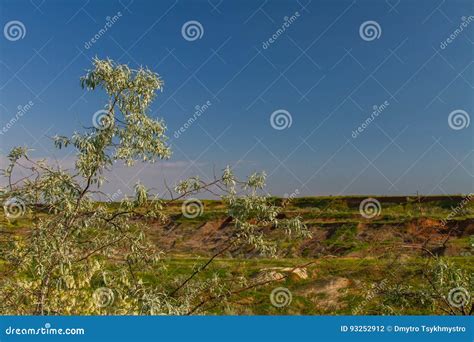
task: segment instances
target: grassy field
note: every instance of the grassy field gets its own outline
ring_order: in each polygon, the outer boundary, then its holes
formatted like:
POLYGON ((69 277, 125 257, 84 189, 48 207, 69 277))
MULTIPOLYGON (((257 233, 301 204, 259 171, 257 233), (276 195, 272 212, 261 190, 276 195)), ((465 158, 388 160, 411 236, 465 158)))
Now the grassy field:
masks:
MULTIPOLYGON (((381 209, 379 215, 369 219, 362 216, 358 206, 365 197, 330 197, 296 198, 287 202, 283 213, 284 217, 301 217, 312 233, 312 237, 305 239, 290 239, 277 229, 268 229, 267 234, 278 244, 278 257, 270 259, 261 257, 249 248, 234 248, 220 256, 195 279, 205 280, 216 276, 235 284, 227 290, 229 295, 225 304, 217 299, 211 300, 203 306, 204 312, 211 314, 290 314, 339 314, 343 315, 360 314, 443 314, 432 302, 415 300, 393 301, 384 293, 385 287, 402 284, 415 290, 427 285, 423 273, 435 256, 472 275, 474 270, 474 206, 472 201, 464 204, 462 196, 433 196, 429 197, 377 197, 381 209), (291 301, 282 307, 273 305, 270 299, 273 289, 285 287, 291 295, 291 301), (443 225, 444 220, 462 204, 461 208, 443 225), (374 286, 379 288, 375 292, 371 290, 374 286)), ((222 248, 224 241, 232 232, 232 224, 222 229, 221 224, 227 215, 221 202, 203 199, 203 214, 190 220, 182 215, 180 202, 166 209, 172 220, 168 224, 150 221, 150 237, 166 256, 164 260, 167 272, 144 274, 145 281, 156 284, 171 284, 180 282, 222 248)), ((28 234, 30 225, 29 216, 13 220, 0 217, 1 231, 3 236, 28 234)), ((281 204, 282 199, 274 198, 275 202, 281 204)), ((472 285, 468 290, 473 293, 472 285)))
MULTIPOLYGON (((281 315, 341 315, 366 314, 387 314, 380 305, 383 294, 370 295, 369 291, 370 287, 376 284, 383 284, 385 279, 395 283, 402 280, 405 284, 409 284, 415 287, 422 285, 421 271, 426 265, 426 259, 417 257, 409 258, 399 263, 397 272, 393 273, 393 260, 346 258, 342 258, 298 259, 282 259, 278 260, 270 259, 245 260, 239 259, 220 259, 210 268, 201 275, 203 279, 217 273, 222 277, 231 278, 237 276, 243 276, 249 279, 258 279, 258 275, 262 273, 262 269, 275 268, 285 268, 314 263, 305 267, 308 275, 308 279, 302 279, 297 276, 290 276, 282 280, 269 283, 233 296, 226 305, 210 305, 210 314, 281 315), (269 296, 272 290, 278 287, 285 287, 291 292, 292 298, 291 303, 280 308, 272 305, 269 296)), ((182 277, 191 273, 194 266, 199 264, 197 260, 183 257, 169 260, 169 268, 175 271, 170 277, 182 277)), ((418 315, 443 314, 427 304, 409 308, 398 306, 396 302, 391 304, 398 314, 414 314, 418 315)), ((449 260, 458 267, 462 267, 472 273, 474 269, 474 264, 471 257, 450 257, 449 260)), ((149 281, 161 281, 150 276, 149 281)))

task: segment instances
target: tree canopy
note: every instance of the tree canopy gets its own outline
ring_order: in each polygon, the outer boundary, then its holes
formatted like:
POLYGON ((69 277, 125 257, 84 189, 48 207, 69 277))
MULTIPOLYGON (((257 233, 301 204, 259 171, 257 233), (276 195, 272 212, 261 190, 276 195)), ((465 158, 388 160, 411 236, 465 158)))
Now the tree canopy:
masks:
POLYGON ((14 220, 22 215, 28 218, 29 230, 24 236, 12 235, 0 250, 6 264, 8 276, 0 279, 0 314, 189 314, 198 312, 203 300, 224 300, 232 294, 231 287, 235 284, 217 276, 199 281, 194 277, 229 247, 249 246, 262 254, 276 255, 275 245, 264 234, 266 226, 281 229, 294 238, 308 236, 309 232, 298 218, 279 218, 280 208, 265 191, 265 172, 254 174, 243 180, 237 179, 230 167, 225 167, 220 176, 207 183, 195 176, 179 182, 166 194, 153 194, 144 184, 136 183, 134 196, 126 196, 116 205, 97 201, 97 194, 106 195, 101 190, 106 178, 106 171, 114 167, 114 161, 123 161, 128 167, 139 161, 152 163, 172 156, 167 142, 165 121, 149 117, 150 106, 157 94, 163 90, 164 83, 159 75, 146 68, 135 70, 107 59, 94 59, 92 68, 81 79, 81 86, 89 91, 101 89, 107 94, 108 100, 103 110, 95 113, 92 126, 76 132, 71 137, 55 136, 52 141, 58 149, 75 148, 75 169, 70 170, 30 157, 28 147, 15 147, 8 155, 8 166, 1 171, 6 180, 0 195, 7 219, 14 220), (163 259, 164 253, 149 240, 149 222, 159 222, 164 224, 170 220, 164 209, 172 203, 184 200, 199 193, 209 193, 220 196, 226 207, 228 217, 225 222, 232 231, 225 249, 217 252, 210 260, 190 275, 170 280, 163 259), (163 280, 158 284, 146 281, 146 273, 163 280))

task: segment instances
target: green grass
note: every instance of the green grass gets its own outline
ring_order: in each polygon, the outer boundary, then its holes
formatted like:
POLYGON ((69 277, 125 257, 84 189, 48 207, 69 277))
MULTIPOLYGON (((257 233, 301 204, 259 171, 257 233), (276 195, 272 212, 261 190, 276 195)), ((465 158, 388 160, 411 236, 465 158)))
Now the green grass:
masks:
MULTIPOLYGON (((307 270, 310 275, 309 279, 298 279, 290 278, 264 286, 249 290, 230 298, 229 304, 216 306, 210 305, 212 314, 228 313, 233 314, 284 315, 301 314, 305 315, 324 314, 333 314, 348 315, 353 314, 354 307, 358 305, 365 299, 366 291, 372 284, 379 283, 390 276, 390 266, 392 261, 384 259, 359 259, 353 258, 315 259, 293 258, 291 259, 217 259, 213 265, 201 273, 200 278, 205 279, 217 274, 223 278, 229 278, 238 274, 250 279, 262 269, 272 267, 293 267, 314 261, 315 264, 308 266, 307 270), (284 287, 290 290, 293 298, 291 304, 282 308, 275 308, 270 301, 270 292, 277 287, 284 287), (349 285, 332 292, 323 290, 337 279, 347 279, 349 285), (329 303, 328 307, 324 306, 329 303)), ((165 260, 170 272, 168 280, 177 279, 182 279, 192 273, 194 267, 206 261, 192 258, 181 257, 165 260)), ((417 275, 426 264, 426 258, 413 257, 404 261, 399 275, 415 286, 423 279, 417 275)), ((462 267, 471 272, 474 271, 474 265, 472 259, 464 257, 452 257, 448 259, 458 267, 462 267)), ((420 305, 415 308, 404 309, 406 314, 433 314, 432 307, 420 305)), ((364 304, 364 313, 381 313, 377 307, 375 299, 364 304)), ((151 276, 146 279, 151 282, 167 282, 162 279, 155 278, 151 276)))
MULTIPOLYGON (((217 259, 196 278, 202 280, 209 279, 216 275, 225 280, 243 277, 250 282, 263 268, 276 267, 292 267, 310 262, 315 263, 307 267, 309 279, 297 279, 291 276, 282 281, 252 289, 231 297, 229 303, 208 307, 209 312, 215 314, 309 314, 352 314, 354 308, 364 301, 367 290, 370 286, 390 277, 393 270, 392 258, 399 258, 398 277, 415 287, 421 286, 423 279, 420 275, 425 266, 427 258, 415 253, 407 254, 399 246, 405 243, 416 243, 417 236, 409 236, 408 227, 417 227, 420 222, 444 220, 463 198, 452 199, 448 196, 399 198, 375 196, 381 203, 382 210, 380 215, 370 220, 360 217, 359 202, 368 196, 328 197, 305 197, 292 199, 283 211, 287 217, 300 217, 313 232, 322 234, 322 238, 316 240, 300 253, 303 257, 297 257, 301 240, 287 238, 273 230, 270 234, 277 242, 280 250, 287 257, 278 259, 230 257, 217 259), (290 305, 280 308, 272 307, 269 297, 274 287, 286 287, 291 291, 293 299, 290 305), (386 233, 377 241, 371 241, 371 234, 386 233), (331 285, 340 283, 346 285, 339 287, 331 285), (319 248, 320 252, 313 251, 319 248)), ((160 271, 142 274, 145 282, 164 287, 163 291, 172 291, 174 286, 192 273, 194 269, 208 260, 205 252, 191 250, 168 251, 163 262, 166 272, 160 271)), ((181 202, 176 202, 164 210, 178 226, 177 245, 189 238, 206 222, 217 222, 227 216, 221 201, 203 200, 204 214, 192 219, 184 217, 181 212, 181 202)), ((459 254, 447 256, 450 262, 469 272, 474 273, 472 236, 452 236, 448 245, 459 254)), ((0 213, 0 227, 10 233, 30 228, 32 224, 32 215, 9 220, 0 213)), ((474 219, 474 204, 471 200, 457 216, 452 218, 451 225, 474 219)), ((404 309, 403 314, 440 314, 422 303, 404 309)), ((363 313, 370 314, 381 313, 377 300, 365 302, 363 313)), ((0 272, 5 271, 5 263, 0 256, 0 272)), ((110 210, 117 208, 118 203, 106 203, 110 210)), ((275 205, 281 203, 282 199, 274 198, 275 205)), ((48 214, 44 213, 38 214, 43 217, 48 214)))

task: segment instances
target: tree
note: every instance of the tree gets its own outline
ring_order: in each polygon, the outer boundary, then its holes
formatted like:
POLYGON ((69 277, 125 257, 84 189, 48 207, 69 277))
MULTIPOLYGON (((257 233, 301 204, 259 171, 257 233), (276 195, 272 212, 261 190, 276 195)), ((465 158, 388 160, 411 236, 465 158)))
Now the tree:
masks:
POLYGON ((135 196, 123 199, 116 207, 95 200, 106 180, 104 174, 113 167, 115 161, 122 161, 131 167, 138 160, 151 163, 172 156, 165 134, 166 127, 163 121, 148 117, 148 110, 158 91, 162 91, 164 83, 156 73, 144 68, 134 70, 109 60, 94 59, 92 68, 81 80, 82 87, 88 90, 103 89, 109 100, 100 116, 96 118, 93 127, 85 128, 85 133, 75 132, 72 137, 56 136, 52 140, 58 149, 75 147, 76 151, 75 169, 71 171, 30 157, 28 148, 14 147, 8 155, 9 164, 3 171, 7 183, 0 195, 8 219, 14 220, 19 212, 31 219, 31 225, 25 237, 13 233, 1 250, 1 259, 5 260, 7 271, 0 284, 0 313, 8 314, 189 314, 201 307, 204 297, 223 300, 233 293, 230 286, 217 277, 197 282, 194 277, 229 247, 250 245, 262 253, 275 255, 275 248, 262 231, 264 227, 273 226, 296 237, 309 235, 308 231, 298 218, 277 219, 281 208, 274 205, 270 196, 260 194, 265 185, 265 173, 256 173, 241 182, 227 166, 221 176, 208 183, 195 177, 179 182, 167 199, 151 192, 142 184, 135 185, 135 196), (146 282, 144 275, 149 273, 166 275, 167 269, 162 260, 163 254, 148 238, 149 220, 169 221, 164 209, 172 203, 197 193, 208 191, 219 195, 227 207, 228 217, 225 224, 232 224, 233 232, 224 248, 186 278, 158 285, 146 282))
POLYGON ((441 241, 429 247, 430 236, 426 238, 421 248, 427 258, 422 268, 414 273, 411 265, 400 260, 398 256, 387 268, 392 270, 389 275, 378 284, 370 288, 364 304, 374 298, 375 310, 368 310, 367 314, 403 314, 414 308, 421 309, 429 309, 429 312, 452 315, 474 315, 474 304, 471 297, 474 287, 474 278, 472 273, 464 266, 438 254, 446 249, 449 240, 454 234, 457 229, 457 225, 452 227, 445 232, 446 237, 441 241))
POLYGON ((381 295, 378 299, 379 314, 401 314, 412 308, 430 308, 430 312, 451 315, 474 315, 474 305, 472 301, 471 295, 473 288, 473 281, 472 274, 466 269, 449 261, 442 257, 436 256, 432 256, 426 263, 425 267, 421 272, 422 276, 416 284, 409 283, 407 279, 403 279, 400 274, 384 284, 384 286, 378 291, 381 295))

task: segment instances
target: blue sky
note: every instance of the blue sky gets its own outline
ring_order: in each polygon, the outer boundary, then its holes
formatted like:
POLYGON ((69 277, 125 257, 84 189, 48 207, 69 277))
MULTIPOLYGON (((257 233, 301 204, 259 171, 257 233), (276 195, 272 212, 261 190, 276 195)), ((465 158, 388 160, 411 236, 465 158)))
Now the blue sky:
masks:
POLYGON ((269 191, 279 195, 297 192, 301 195, 358 194, 468 193, 473 191, 473 123, 454 130, 448 122, 449 114, 457 110, 465 120, 473 116, 474 66, 473 62, 474 24, 472 1, 263 1, 57 1, 6 1, 2 2, 0 15, 3 28, 12 21, 20 21, 25 27, 19 40, 4 33, 0 40, 0 127, 6 127, 20 106, 32 101, 33 106, 0 136, 1 152, 5 153, 14 145, 33 145, 35 157, 47 157, 67 164, 71 162, 71 155, 53 150, 47 136, 71 133, 82 126, 90 126, 92 115, 106 103, 103 94, 86 92, 80 88, 79 78, 91 64, 91 57, 110 58, 133 67, 144 65, 159 73, 165 81, 165 91, 158 96, 150 114, 165 119, 174 153, 170 161, 151 166, 138 165, 129 171, 120 166, 112 175, 107 190, 127 193, 134 182, 139 180, 160 190, 163 177, 170 183, 190 175, 208 179, 213 173, 229 164, 242 176, 258 170, 267 170, 269 191), (182 26, 189 21, 198 21, 202 28, 202 37, 191 41, 183 38, 182 26), (272 112, 285 110, 291 118, 291 126, 280 130, 273 128, 270 120, 272 112), (176 139, 173 133, 192 117, 196 106, 211 102, 208 109, 176 139), (352 133, 372 115, 373 107, 389 103, 355 139, 352 133), (378 38, 360 35, 360 26, 369 21, 377 22, 378 38), (98 33, 115 14, 117 20, 102 34, 98 33), (85 46, 97 33, 99 37, 89 48, 85 46), (275 40, 267 48, 263 46, 273 35, 275 40), (282 31, 285 21, 285 17, 292 22, 282 31))

